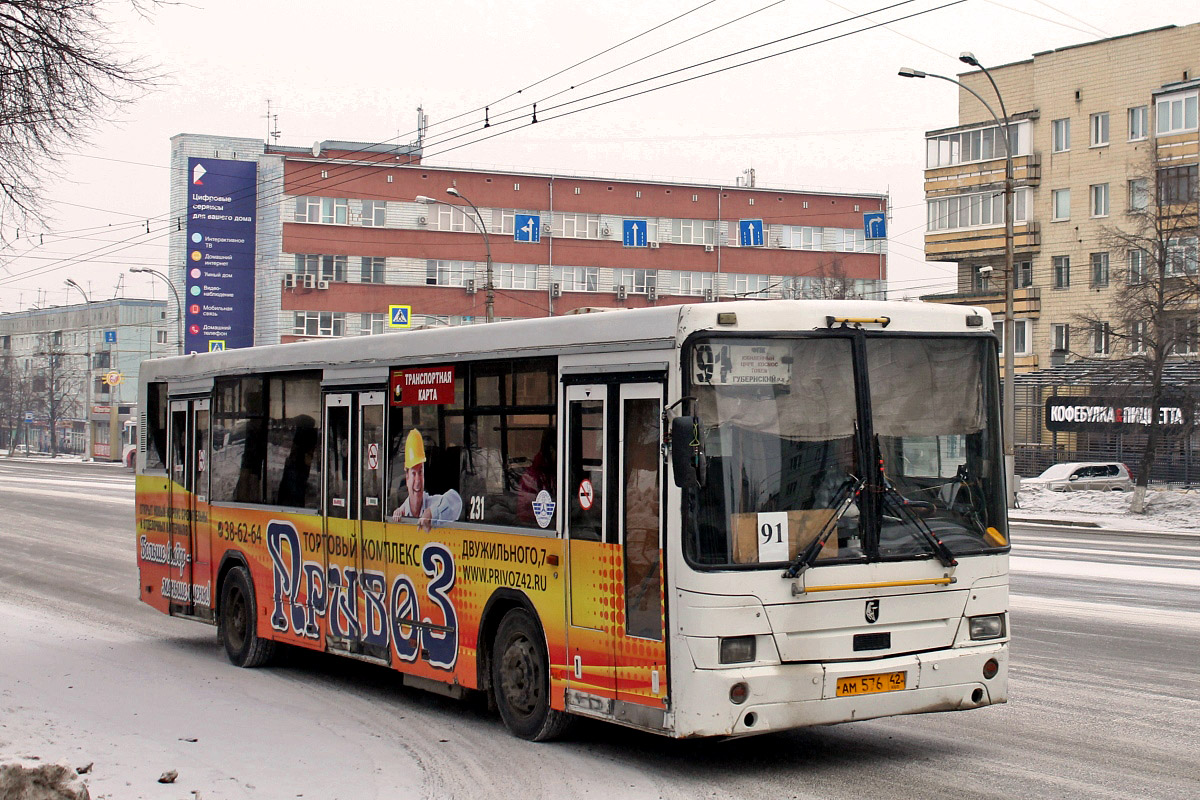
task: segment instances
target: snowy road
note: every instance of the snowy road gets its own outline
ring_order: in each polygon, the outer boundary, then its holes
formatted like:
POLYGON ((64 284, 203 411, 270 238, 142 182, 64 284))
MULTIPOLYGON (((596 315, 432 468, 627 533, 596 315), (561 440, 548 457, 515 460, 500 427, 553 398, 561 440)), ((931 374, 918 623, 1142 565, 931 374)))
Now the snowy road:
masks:
POLYGON ((1010 704, 966 713, 882 720, 727 742, 675 742, 599 724, 581 724, 565 742, 538 746, 514 739, 483 708, 403 688, 390 672, 357 662, 296 652, 272 669, 241 670, 228 665, 210 627, 159 615, 137 602, 132 526, 132 477, 118 466, 7 462, 0 458, 0 763, 22 755, 95 765, 89 779, 93 798, 554 798, 1005 798, 1180 798, 1200 796, 1193 755, 1200 736, 1200 680, 1194 662, 1200 647, 1200 539, 1114 536, 1093 530, 1017 531, 1013 559, 1013 654, 1010 704), (179 770, 177 783, 161 786, 155 779, 166 769, 179 770))

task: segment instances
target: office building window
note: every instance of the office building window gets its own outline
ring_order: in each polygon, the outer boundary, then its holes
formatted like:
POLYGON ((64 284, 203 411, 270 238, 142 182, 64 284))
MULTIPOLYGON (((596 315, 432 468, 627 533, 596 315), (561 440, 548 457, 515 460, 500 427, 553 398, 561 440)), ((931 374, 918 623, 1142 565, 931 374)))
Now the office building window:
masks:
POLYGON ((1101 146, 1105 146, 1109 144, 1109 112, 1102 112, 1100 113, 1092 114, 1090 118, 1091 146, 1096 147, 1101 146))
POLYGON ((1156 133, 1161 136, 1197 130, 1198 122, 1198 93, 1193 91, 1186 93, 1180 93, 1158 99, 1156 103, 1156 133))
POLYGON ((502 264, 493 266, 493 279, 496 288, 507 289, 537 289, 537 269, 536 265, 520 264, 502 264))
POLYGON ((1108 355, 1110 352, 1110 338, 1111 331, 1109 323, 1105 322, 1095 322, 1093 326, 1092 338, 1093 342, 1093 353, 1096 355, 1108 355))
POLYGON ((160 330, 156 332, 156 340, 158 344, 165 344, 167 341, 167 337, 168 335, 166 331, 160 330))
POLYGON ((1096 217, 1105 217, 1109 215, 1109 183, 1103 183, 1090 186, 1091 204, 1091 216, 1096 217))
POLYGON ((294 221, 302 222, 346 225, 348 217, 348 200, 344 198, 312 197, 297 197, 295 210, 294 221))
POLYGON ((385 283, 385 269, 386 259, 382 257, 361 257, 360 272, 360 281, 363 283, 385 283))
POLYGON ((387 202, 380 200, 362 200, 362 206, 361 225, 367 227, 383 227, 386 223, 386 218, 387 202))
MULTIPOLYGON (((1005 148, 1002 131, 994 126, 927 138, 927 169, 1005 157, 1005 148)), ((1028 123, 1014 123, 1010 128, 1010 139, 1013 156, 1028 154, 1028 123)))
POLYGON ((306 311, 302 312, 295 312, 293 333, 297 335, 324 337, 336 337, 344 335, 345 317, 344 312, 327 312, 306 311))
POLYGON ((595 239, 600 238, 601 234, 600 221, 600 216, 595 214, 577 213, 555 214, 552 230, 553 235, 566 238, 595 239))
POLYGON ((441 286, 464 286, 466 280, 475 278, 475 262, 440 260, 427 260, 426 265, 426 284, 441 286))
MULTIPOLYGON (((1004 197, 1002 192, 957 195, 927 201, 927 230, 932 231, 958 228, 999 226, 1004 224, 1004 197)), ((1013 216, 1016 223, 1024 222, 1026 218, 1027 200, 1027 190, 1019 189, 1014 192, 1013 216)), ((845 237, 834 237, 839 242, 844 241, 845 237)), ((859 237, 866 235, 860 231, 856 231, 859 237)), ((831 229, 837 231, 845 229, 831 229)))
POLYGON ((1052 152, 1062 152, 1069 151, 1070 147, 1070 118, 1065 118, 1052 121, 1052 152))
POLYGON ((552 272, 552 280, 559 283, 562 291, 596 292, 598 288, 599 269, 595 267, 553 267, 552 272))
POLYGON ((1129 135, 1128 137, 1130 141, 1143 140, 1147 138, 1148 132, 1148 106, 1133 107, 1128 109, 1129 135))
POLYGON ((1193 316, 1172 318, 1169 322, 1169 326, 1171 341, 1171 353, 1179 355, 1188 355, 1197 353, 1198 327, 1198 322, 1193 316))
POLYGON ((679 244, 706 244, 711 245, 715 243, 716 222, 710 220, 672 219, 669 242, 679 244))
POLYGON ((1052 191, 1052 220, 1066 220, 1070 218, 1070 188, 1066 189, 1058 189, 1052 191))
POLYGON ((348 257, 343 255, 315 255, 295 254, 295 272, 299 274, 313 275, 317 281, 345 282, 346 278, 348 257))
POLYGON ((359 335, 377 335, 385 332, 388 315, 384 313, 363 313, 359 315, 360 319, 359 335))
POLYGON ((1055 256, 1052 261, 1053 275, 1053 282, 1054 288, 1059 289, 1069 288, 1070 284, 1070 261, 1069 256, 1055 256))
POLYGON ((736 297, 770 297, 771 281, 769 275, 734 274, 733 279, 733 292, 736 297))
POLYGON ((614 274, 614 286, 624 286, 630 294, 646 294, 651 290, 657 291, 658 285, 657 270, 647 269, 615 269, 614 274))

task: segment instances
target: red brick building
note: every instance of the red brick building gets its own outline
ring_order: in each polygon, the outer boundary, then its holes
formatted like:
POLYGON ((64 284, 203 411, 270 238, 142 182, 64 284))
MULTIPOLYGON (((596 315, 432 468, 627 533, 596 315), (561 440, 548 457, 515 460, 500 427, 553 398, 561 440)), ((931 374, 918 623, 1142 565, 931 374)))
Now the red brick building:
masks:
MULTIPOLYGON (((885 296, 886 241, 864 236, 864 213, 888 211, 886 195, 833 193, 438 167, 421 164, 419 147, 328 141, 306 148, 284 147, 256 140, 182 134, 172 139, 172 210, 185 215, 189 158, 251 160, 258 162, 254 343, 265 344, 322 336, 359 335, 390 330, 389 306, 410 306, 410 326, 483 322, 487 312, 487 251, 490 244, 495 320, 564 314, 583 307, 631 307, 743 297, 885 296), (476 206, 487 230, 487 244, 467 199, 476 206)), ((183 229, 171 238, 172 280, 183 286, 187 243, 183 229)))

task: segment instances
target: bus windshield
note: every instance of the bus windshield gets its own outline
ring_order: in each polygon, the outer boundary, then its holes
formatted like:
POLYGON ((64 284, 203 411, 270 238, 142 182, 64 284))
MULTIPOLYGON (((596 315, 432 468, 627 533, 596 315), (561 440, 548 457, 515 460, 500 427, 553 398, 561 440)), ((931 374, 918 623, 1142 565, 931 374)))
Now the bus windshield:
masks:
POLYGON ((892 336, 859 332, 806 338, 706 339, 694 342, 688 355, 690 393, 695 399, 706 459, 701 486, 685 490, 685 553, 697 566, 778 566, 794 560, 817 536, 829 532, 814 562, 933 557, 932 538, 940 539, 954 556, 977 554, 1007 546, 993 342, 987 337, 892 336))

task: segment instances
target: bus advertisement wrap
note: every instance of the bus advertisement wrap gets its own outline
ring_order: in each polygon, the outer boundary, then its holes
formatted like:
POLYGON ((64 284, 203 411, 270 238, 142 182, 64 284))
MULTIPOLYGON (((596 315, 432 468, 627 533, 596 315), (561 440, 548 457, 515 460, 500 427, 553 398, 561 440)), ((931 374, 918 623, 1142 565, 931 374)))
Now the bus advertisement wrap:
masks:
POLYGON ((186 270, 186 352, 193 353, 253 346, 255 274, 257 166, 255 162, 197 158, 188 158, 186 270))

